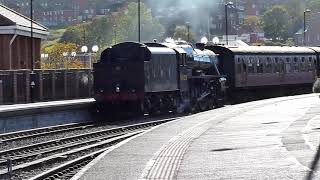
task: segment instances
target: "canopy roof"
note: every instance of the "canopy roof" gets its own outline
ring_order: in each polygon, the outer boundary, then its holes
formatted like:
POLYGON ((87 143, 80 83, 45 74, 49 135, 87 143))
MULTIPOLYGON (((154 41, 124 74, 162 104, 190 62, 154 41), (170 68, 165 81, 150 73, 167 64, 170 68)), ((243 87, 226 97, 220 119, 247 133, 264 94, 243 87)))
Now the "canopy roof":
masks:
MULTIPOLYGON (((31 19, 7 7, 1 4, 0 5, 0 34, 14 34, 31 37, 31 19)), ((38 38, 45 39, 48 34, 49 34, 48 29, 44 26, 34 21, 32 21, 32 27, 34 34, 32 35, 36 38, 38 38)))

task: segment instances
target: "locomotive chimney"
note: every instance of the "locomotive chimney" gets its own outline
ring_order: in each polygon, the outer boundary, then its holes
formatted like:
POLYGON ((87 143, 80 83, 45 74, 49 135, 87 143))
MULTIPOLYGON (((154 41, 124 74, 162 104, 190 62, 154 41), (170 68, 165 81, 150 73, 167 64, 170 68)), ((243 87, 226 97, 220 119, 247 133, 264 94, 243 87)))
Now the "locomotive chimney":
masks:
POLYGON ((202 52, 205 48, 205 44, 203 43, 196 43, 196 48, 202 50, 202 52))

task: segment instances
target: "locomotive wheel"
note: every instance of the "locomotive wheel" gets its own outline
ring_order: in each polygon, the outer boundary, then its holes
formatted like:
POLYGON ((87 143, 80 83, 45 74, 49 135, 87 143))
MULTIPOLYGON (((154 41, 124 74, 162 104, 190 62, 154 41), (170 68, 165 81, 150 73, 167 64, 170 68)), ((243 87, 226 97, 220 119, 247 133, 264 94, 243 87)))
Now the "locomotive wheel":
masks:
POLYGON ((208 110, 208 104, 206 102, 200 101, 198 104, 198 109, 202 112, 208 110))

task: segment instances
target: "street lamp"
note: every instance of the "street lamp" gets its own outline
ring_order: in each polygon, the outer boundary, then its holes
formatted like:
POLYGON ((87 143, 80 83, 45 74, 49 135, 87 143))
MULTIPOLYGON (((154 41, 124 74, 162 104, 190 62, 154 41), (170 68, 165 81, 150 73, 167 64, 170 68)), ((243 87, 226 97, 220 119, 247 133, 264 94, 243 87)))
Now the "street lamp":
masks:
POLYGON ((226 25, 226 43, 228 46, 228 8, 229 6, 233 6, 233 2, 229 2, 225 4, 225 19, 226 23, 225 21, 226 25))
POLYGON ((190 22, 186 22, 187 28, 187 40, 189 44, 190 42, 190 22))
POLYGON ((68 67, 69 53, 67 52, 63 52, 64 62, 63 61, 64 68, 66 65, 66 69, 70 69, 68 67))
POLYGON ((31 65, 30 82, 30 98, 32 103, 36 102, 35 101, 34 95, 35 81, 34 64, 34 49, 33 38, 34 34, 33 29, 33 0, 30 0, 30 21, 31 25, 30 26, 30 32, 31 34, 30 39, 31 57, 30 55, 31 61, 31 65))
POLYGON ((140 1, 142 0, 138 0, 138 36, 139 44, 141 41, 141 6, 140 1))
MULTIPOLYGON (((92 48, 92 52, 94 57, 94 61, 93 62, 96 63, 96 59, 95 56, 96 58, 96 54, 99 50, 99 47, 96 45, 95 44, 92 48)), ((91 57, 92 59, 91 55, 92 56, 91 54, 90 59, 90 66, 92 69, 92 63, 93 65, 92 60, 91 57)))
POLYGON ((84 46, 81 47, 81 51, 83 54, 83 63, 87 62, 86 61, 86 56, 85 58, 87 51, 88 53, 88 47, 84 45, 84 46))
POLYGON ((116 45, 117 43, 117 36, 116 27, 118 26, 114 25, 113 24, 114 32, 114 39, 116 45))
POLYGON ((99 47, 97 45, 93 45, 95 46, 92 46, 91 51, 93 52, 89 53, 88 52, 88 47, 86 46, 82 46, 81 51, 83 53, 84 59, 84 61, 85 63, 86 55, 89 55, 89 67, 91 70, 92 66, 92 55, 94 55, 99 51, 99 47))
POLYGON ((304 37, 304 46, 306 46, 307 45, 306 40, 306 30, 307 32, 306 25, 306 14, 311 12, 311 10, 307 9, 304 11, 304 29, 303 33, 304 37))
POLYGON ((86 42, 86 32, 85 25, 85 21, 83 21, 83 46, 85 46, 86 42))

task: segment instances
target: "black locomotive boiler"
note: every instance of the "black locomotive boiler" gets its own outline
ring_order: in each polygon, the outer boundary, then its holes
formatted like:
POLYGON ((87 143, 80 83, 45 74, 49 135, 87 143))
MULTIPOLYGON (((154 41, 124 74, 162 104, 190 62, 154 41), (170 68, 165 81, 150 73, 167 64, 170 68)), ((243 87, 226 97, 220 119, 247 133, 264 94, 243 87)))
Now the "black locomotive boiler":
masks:
POLYGON ((144 44, 133 42, 125 42, 116 45, 103 51, 101 55, 101 62, 94 64, 94 88, 95 98, 98 104, 98 111, 115 112, 129 112, 150 113, 174 111, 183 111, 187 109, 198 110, 205 110, 223 103, 226 88, 225 85, 226 78, 219 73, 218 66, 219 61, 216 54, 209 50, 201 49, 195 49, 191 46, 186 44, 180 45, 169 45, 154 43, 144 44))

